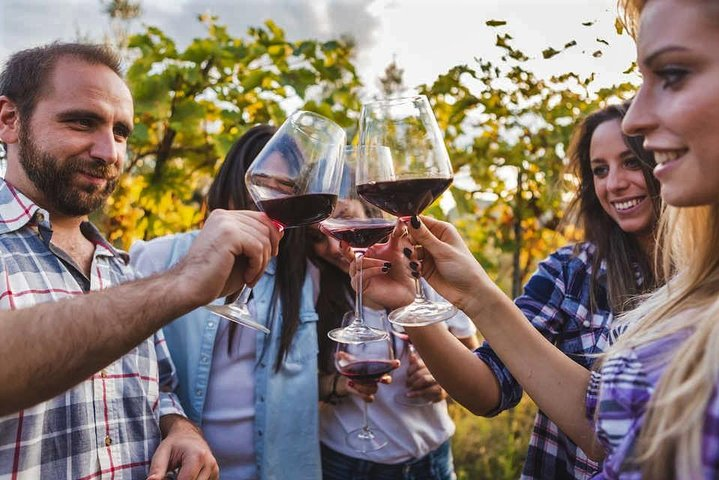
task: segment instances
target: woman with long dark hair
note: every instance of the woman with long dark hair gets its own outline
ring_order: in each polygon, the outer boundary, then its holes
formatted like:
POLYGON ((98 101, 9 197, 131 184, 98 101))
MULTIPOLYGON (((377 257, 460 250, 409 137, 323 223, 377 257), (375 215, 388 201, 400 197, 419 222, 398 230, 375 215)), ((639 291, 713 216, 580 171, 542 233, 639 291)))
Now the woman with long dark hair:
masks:
MULTIPOLYGON (((198 309, 178 319, 163 329, 180 379, 178 393, 188 417, 200 426, 218 461, 222 479, 284 479, 289 471, 293 479, 318 479, 320 475, 317 404, 318 400, 316 315, 312 295, 312 283, 307 274, 304 227, 285 231, 277 257, 270 262, 262 278, 254 287, 249 306, 257 321, 270 329, 271 333, 266 335, 224 320, 205 309, 198 309)), ((208 210, 221 209, 247 210, 256 208, 245 187, 245 171, 275 132, 275 127, 260 125, 250 129, 232 146, 210 188, 207 201, 208 210)), ((132 264, 146 275, 168 269, 188 251, 196 231, 136 243, 131 250, 132 264)))
MULTIPOLYGON (((340 375, 335 366, 334 355, 337 344, 329 339, 327 332, 340 326, 344 314, 354 309, 354 297, 349 274, 350 263, 343 255, 337 240, 312 227, 308 231, 308 254, 316 269, 319 352, 320 391, 320 435, 323 475, 324 480, 345 480, 360 471, 366 480, 378 480, 400 478, 413 478, 431 480, 450 480, 455 477, 451 449, 451 439, 455 428, 447 410, 446 393, 432 376, 421 359, 406 342, 392 334, 392 341, 395 361, 399 360, 399 367, 391 372, 391 383, 377 387, 376 383, 361 383, 340 375), (388 444, 380 449, 366 453, 357 452, 346 441, 347 433, 361 424, 363 408, 366 401, 372 401, 372 406, 367 412, 369 421, 387 434, 388 444)), ((475 327, 464 314, 460 313, 446 322, 446 330, 470 349, 478 347, 475 327)), ((370 300, 363 302, 365 320, 379 325, 386 313, 381 306, 370 300)), ((427 287, 429 296, 436 298, 436 294, 427 287)))
MULTIPOLYGON (((579 188, 571 207, 584 232, 584 242, 561 248, 542 261, 526 285, 523 295, 515 299, 513 312, 530 322, 535 334, 541 334, 563 354, 588 372, 597 356, 608 348, 613 337, 614 317, 632 306, 636 296, 653 290, 659 282, 652 269, 656 227, 661 205, 658 184, 651 172, 655 165, 653 156, 642 148, 642 139, 622 135, 621 122, 627 110, 627 104, 608 106, 587 116, 576 128, 569 150, 570 169, 579 181, 579 188)), ((440 329, 425 327, 410 330, 410 335, 431 371, 453 398, 478 415, 493 416, 516 405, 521 399, 524 384, 498 353, 491 338, 472 355, 463 349, 440 329)), ((589 458, 571 437, 552 421, 541 405, 537 414, 522 475, 522 479, 586 479, 598 472, 599 464, 589 458)), ((369 285, 364 296, 392 308, 412 299, 407 276, 399 267, 390 275, 379 274, 371 264, 380 260, 367 260, 369 285), (394 287, 403 282, 404 294, 394 287)), ((477 282, 475 296, 483 299, 482 282, 477 282)), ((499 314, 493 321, 502 324, 504 318, 499 314)), ((425 262, 421 271, 427 275, 429 266, 425 262)), ((419 222, 414 218, 410 233, 419 222)), ((530 368, 541 368, 537 363, 530 368)), ((555 388, 547 384, 544 389, 555 388)))

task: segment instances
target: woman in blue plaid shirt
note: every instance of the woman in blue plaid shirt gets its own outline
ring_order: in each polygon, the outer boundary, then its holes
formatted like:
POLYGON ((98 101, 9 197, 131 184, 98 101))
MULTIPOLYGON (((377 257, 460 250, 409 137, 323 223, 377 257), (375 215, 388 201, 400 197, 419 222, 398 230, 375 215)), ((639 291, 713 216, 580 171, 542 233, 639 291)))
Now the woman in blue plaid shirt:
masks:
MULTIPOLYGON (((649 291, 656 286, 651 264, 655 228, 660 206, 658 183, 651 173, 655 164, 652 156, 642 148, 642 138, 623 136, 620 124, 628 105, 612 105, 590 114, 577 126, 569 152, 571 172, 581 181, 572 207, 584 229, 585 242, 560 248, 542 262, 515 303, 537 331, 567 356, 586 369, 590 369, 597 355, 607 350, 613 316, 628 308, 632 296, 649 291)), ((475 357, 455 347, 456 342, 439 329, 428 327, 414 331, 412 338, 430 369, 453 397, 477 415, 492 416, 517 405, 522 396, 523 388, 487 342, 475 351, 475 357), (456 367, 467 371, 467 365, 474 365, 471 384, 456 376, 456 367), (448 351, 456 352, 456 363, 448 361, 448 351)), ((592 461, 541 409, 537 414, 522 475, 522 479, 588 479, 599 470, 598 462, 592 461)), ((370 299, 381 293, 383 304, 390 301, 388 293, 396 299, 396 291, 374 288, 371 283, 365 295, 370 299)))

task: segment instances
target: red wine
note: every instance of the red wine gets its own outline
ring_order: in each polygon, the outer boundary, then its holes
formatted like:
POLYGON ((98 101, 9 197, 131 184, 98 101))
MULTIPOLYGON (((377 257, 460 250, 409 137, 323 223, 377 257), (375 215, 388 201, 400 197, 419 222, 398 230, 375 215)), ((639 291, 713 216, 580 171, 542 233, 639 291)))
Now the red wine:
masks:
POLYGON ((357 193, 368 202, 387 212, 399 217, 418 215, 446 190, 452 182, 452 178, 419 178, 402 180, 379 182, 357 185, 357 193))
POLYGON ((286 228, 312 224, 319 222, 329 217, 337 201, 337 195, 327 194, 304 194, 306 195, 289 196, 260 201, 259 206, 271 219, 279 223, 286 228))
POLYGON ((368 219, 330 219, 323 222, 323 225, 331 235, 341 241, 347 242, 351 247, 359 249, 366 249, 388 236, 394 228, 396 222, 378 218, 372 218, 368 219))
POLYGON ((381 361, 359 361, 350 363, 341 367, 339 373, 347 377, 360 382, 378 381, 383 375, 393 370, 393 363, 389 361, 381 361))

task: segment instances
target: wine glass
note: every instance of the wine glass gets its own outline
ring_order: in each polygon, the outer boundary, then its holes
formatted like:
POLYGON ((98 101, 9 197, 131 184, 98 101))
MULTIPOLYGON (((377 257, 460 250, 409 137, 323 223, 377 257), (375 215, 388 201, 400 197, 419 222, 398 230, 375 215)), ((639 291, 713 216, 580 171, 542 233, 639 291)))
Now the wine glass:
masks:
MULTIPOLYGON (((365 320, 375 329, 385 331, 385 336, 380 340, 362 343, 338 343, 335 354, 335 367, 340 374, 358 383, 369 383, 378 382, 382 376, 396 368, 394 358, 392 342, 387 331, 388 322, 385 314, 381 313, 365 320)), ((377 450, 385 446, 389 442, 386 434, 369 425, 368 416, 368 403, 363 401, 363 424, 360 428, 350 431, 346 437, 348 445, 356 451, 364 453, 377 450)), ((353 312, 346 312, 342 322, 344 327, 354 321, 353 312)))
MULTIPOLYGON (((320 115, 305 111, 297 111, 288 118, 259 153, 246 172, 245 180, 249 193, 258 207, 268 215, 278 229, 292 228, 319 222, 330 215, 336 203, 341 177, 343 148, 347 139, 344 130, 334 122, 320 115)), ((246 304, 252 290, 245 285, 234 303, 223 305, 212 304, 205 307, 221 317, 258 330, 267 334, 271 331, 254 320, 246 304)))
MULTIPOLYGON (((433 402, 421 396, 413 397, 408 397, 405 391, 400 391, 395 394, 394 399, 395 402, 406 406, 418 406, 416 407, 431 405, 433 402)), ((413 345, 409 336, 403 327, 400 325, 392 323, 391 333, 401 340, 402 340, 406 347, 405 351, 410 355, 419 355, 413 345)))
POLYGON ((342 181, 337 205, 331 217, 323 221, 320 225, 323 232, 349 244, 357 260, 358 286, 355 290, 355 300, 352 320, 345 326, 331 330, 328 335, 333 341, 345 343, 359 343, 380 340, 387 335, 386 329, 376 330, 366 326, 364 322, 362 292, 362 258, 368 248, 389 236, 394 228, 395 222, 391 216, 373 205, 366 202, 357 194, 356 183, 356 168, 360 157, 365 156, 371 158, 378 156, 390 156, 390 151, 385 147, 350 147, 345 147, 342 181))
MULTIPOLYGON (((389 148, 391 157, 361 158, 357 174, 357 191, 365 200, 390 213, 403 219, 418 215, 449 187, 453 179, 452 166, 439 128, 426 95, 384 100, 363 105, 360 117, 360 145, 368 147, 381 146, 389 148)), ((417 272, 415 276, 415 299, 411 304, 393 311, 389 316, 390 322, 405 326, 423 326, 447 320, 457 313, 456 307, 446 302, 433 302, 424 297, 417 272)))

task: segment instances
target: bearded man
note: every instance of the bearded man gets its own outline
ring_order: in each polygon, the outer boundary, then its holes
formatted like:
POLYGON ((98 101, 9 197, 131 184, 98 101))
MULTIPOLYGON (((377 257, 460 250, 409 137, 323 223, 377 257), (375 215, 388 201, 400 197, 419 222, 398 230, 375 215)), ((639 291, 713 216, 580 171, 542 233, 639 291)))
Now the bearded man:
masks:
POLYGON ((258 278, 271 255, 275 254, 280 235, 264 215, 253 212, 219 212, 211 217, 185 260, 169 273, 137 282, 126 255, 109 244, 88 220, 88 214, 102 206, 116 185, 125 159, 127 142, 133 128, 133 100, 121 77, 118 56, 101 46, 57 43, 13 54, 0 75, 0 140, 7 151, 7 172, 0 184, 0 356, 0 414, 10 414, 0 418, 0 478, 163 478, 166 472, 179 467, 180 478, 218 478, 217 465, 198 429, 186 419, 172 391, 175 382, 173 368, 159 328, 176 317, 258 278))

